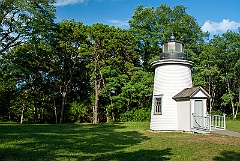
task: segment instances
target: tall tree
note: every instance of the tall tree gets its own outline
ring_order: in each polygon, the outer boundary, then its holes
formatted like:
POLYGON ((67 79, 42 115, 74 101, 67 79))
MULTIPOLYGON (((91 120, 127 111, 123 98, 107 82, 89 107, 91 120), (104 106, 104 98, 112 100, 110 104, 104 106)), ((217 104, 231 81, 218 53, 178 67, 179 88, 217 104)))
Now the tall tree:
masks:
POLYGON ((115 121, 116 116, 116 110, 119 116, 119 113, 126 110, 130 110, 130 108, 124 108, 125 100, 132 96, 128 95, 120 96, 123 91, 124 86, 130 81, 131 74, 139 72, 141 70, 140 63, 139 55, 139 51, 136 46, 137 46, 137 42, 128 30, 114 29, 112 33, 111 32, 111 37, 109 45, 109 52, 106 57, 104 61, 105 66, 101 67, 101 72, 103 76, 103 86, 100 92, 101 98, 105 101, 101 101, 101 105, 105 107, 106 115, 107 122, 110 118, 115 121))
MULTIPOLYGON (((139 61, 135 51, 134 50, 137 45, 131 44, 134 42, 130 40, 130 36, 128 31, 115 28, 116 27, 110 27, 106 25, 100 24, 94 24, 88 28, 88 35, 90 43, 89 52, 89 59, 91 60, 87 67, 91 70, 91 82, 93 89, 93 100, 92 98, 93 106, 93 123, 96 124, 99 122, 99 117, 98 115, 99 111, 99 107, 102 102, 103 106, 111 107, 107 104, 112 102, 112 92, 117 93, 117 89, 113 86, 109 87, 108 81, 112 76, 116 77, 120 76, 119 73, 115 73, 112 71, 120 71, 124 69, 123 65, 127 62, 133 62, 137 64, 139 61), (99 99, 103 97, 105 101, 99 99)), ((107 114, 108 119, 108 108, 106 108, 107 114)))
POLYGON ((197 45, 199 42, 203 42, 203 38, 204 34, 201 30, 199 25, 197 23, 195 18, 186 13, 186 7, 182 6, 176 6, 172 9, 164 4, 159 6, 155 10, 151 7, 144 8, 143 5, 139 5, 135 10, 131 20, 129 21, 130 25, 130 29, 134 35, 139 41, 139 47, 142 51, 142 55, 141 59, 143 60, 143 64, 145 68, 149 68, 148 61, 152 59, 154 56, 158 56, 161 51, 161 44, 169 40, 170 36, 173 34, 178 41, 182 41, 185 45, 186 50, 190 55, 194 53, 198 54, 199 52, 197 45))
POLYGON ((55 51, 55 55, 54 55, 51 63, 53 68, 54 74, 53 78, 55 82, 62 97, 61 108, 60 119, 59 124, 63 123, 65 104, 66 106, 67 97, 74 76, 78 70, 79 64, 80 64, 82 60, 80 56, 80 54, 86 44, 86 37, 87 39, 86 32, 85 33, 86 27, 80 22, 76 22, 73 20, 66 21, 65 19, 64 21, 58 23, 57 26, 56 34, 55 51))
POLYGON ((152 83, 153 78, 151 74, 142 70, 139 50, 137 47, 138 42, 129 31, 101 24, 95 24, 89 28, 89 32, 88 33, 91 44, 89 56, 91 60, 87 68, 91 69, 91 79, 93 91, 93 123, 95 124, 104 120, 109 121, 109 119, 115 120, 119 118, 120 114, 130 110, 134 111, 141 108, 148 109, 150 104, 143 102, 151 100, 150 99, 152 91, 150 86, 148 85, 152 83))
POLYGON ((110 27, 106 25, 100 24, 95 24, 87 28, 89 40, 91 44, 89 48, 89 54, 91 61, 92 62, 86 66, 91 69, 91 83, 93 87, 94 92, 92 101, 93 103, 93 124, 97 124, 99 121, 98 115, 99 105, 99 93, 103 83, 103 77, 100 68, 105 65, 104 62, 104 58, 105 60, 107 53, 111 53, 108 49, 109 44, 111 39, 112 29, 113 31, 114 27, 110 27))
POLYGON ((216 111, 218 107, 218 98, 219 100, 218 93, 218 89, 221 88, 221 84, 219 79, 221 72, 219 67, 217 64, 216 55, 215 55, 217 52, 215 46, 212 45, 208 43, 206 43, 201 46, 202 51, 198 56, 194 58, 194 64, 195 62, 193 69, 194 73, 193 74, 193 83, 195 86, 199 86, 199 85, 205 88, 211 96, 210 103, 210 107, 209 111, 211 112, 212 110, 216 111))

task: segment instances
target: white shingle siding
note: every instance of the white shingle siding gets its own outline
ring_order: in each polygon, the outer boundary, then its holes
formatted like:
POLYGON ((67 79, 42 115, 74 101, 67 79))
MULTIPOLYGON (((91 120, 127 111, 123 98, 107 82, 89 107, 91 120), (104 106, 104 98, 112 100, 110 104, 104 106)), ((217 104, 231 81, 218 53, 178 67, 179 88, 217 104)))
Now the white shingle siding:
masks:
POLYGON ((192 86, 191 69, 192 62, 191 61, 183 60, 160 60, 155 62, 154 61, 153 65, 155 68, 154 86, 153 95, 153 100, 155 95, 163 95, 162 98, 162 115, 154 115, 153 111, 154 105, 153 103, 152 107, 151 118, 150 129, 153 130, 159 130, 168 131, 179 130, 178 123, 177 105, 176 101, 171 98, 185 88, 191 88, 192 86))

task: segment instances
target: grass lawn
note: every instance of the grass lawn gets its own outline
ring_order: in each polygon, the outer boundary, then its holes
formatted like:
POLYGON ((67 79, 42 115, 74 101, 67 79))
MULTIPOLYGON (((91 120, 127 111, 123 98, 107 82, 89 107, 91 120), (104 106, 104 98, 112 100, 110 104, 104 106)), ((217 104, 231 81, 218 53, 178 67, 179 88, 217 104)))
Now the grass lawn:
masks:
MULTIPOLYGON (((95 125, 89 124, 40 125, 37 125, 5 123, 0 123, 0 161, 43 161, 59 160, 86 161, 151 161, 174 160, 180 161, 191 160, 197 161, 200 160, 207 161, 211 160, 216 161, 240 161, 240 138, 226 136, 213 134, 198 134, 175 132, 156 133, 148 131, 149 127, 149 122, 130 122, 128 123, 104 124, 95 125)), ((230 128, 229 130, 235 129, 239 132, 240 126, 240 121, 231 121, 226 125, 230 128)))
POLYGON ((230 119, 226 121, 226 126, 227 130, 235 131, 240 133, 240 121, 232 120, 230 119))

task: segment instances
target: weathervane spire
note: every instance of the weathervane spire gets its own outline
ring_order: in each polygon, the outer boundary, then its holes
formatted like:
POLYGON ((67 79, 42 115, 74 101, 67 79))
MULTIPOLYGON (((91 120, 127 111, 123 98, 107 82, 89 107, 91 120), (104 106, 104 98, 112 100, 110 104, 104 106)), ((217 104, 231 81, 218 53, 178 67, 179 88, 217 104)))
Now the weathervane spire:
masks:
POLYGON ((172 36, 170 37, 170 41, 175 41, 175 38, 173 34, 173 30, 172 32, 172 36))

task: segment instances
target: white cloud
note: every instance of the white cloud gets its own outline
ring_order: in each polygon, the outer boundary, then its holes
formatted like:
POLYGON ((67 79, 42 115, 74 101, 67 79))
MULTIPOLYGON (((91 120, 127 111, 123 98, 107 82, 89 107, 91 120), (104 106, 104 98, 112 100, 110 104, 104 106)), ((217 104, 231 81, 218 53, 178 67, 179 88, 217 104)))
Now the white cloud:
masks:
POLYGON ((234 30, 238 29, 239 26, 240 28, 240 22, 230 21, 228 20, 230 19, 223 19, 222 22, 214 22, 209 20, 204 23, 202 27, 201 26, 202 31, 207 32, 207 31, 212 34, 222 33, 227 31, 228 30, 234 30))
POLYGON ((111 26, 112 25, 116 27, 123 28, 129 28, 129 24, 128 21, 116 20, 108 20, 108 24, 109 22, 111 26))
POLYGON ((56 0, 55 6, 61 6, 72 5, 76 4, 83 3, 87 2, 87 0, 56 0))

